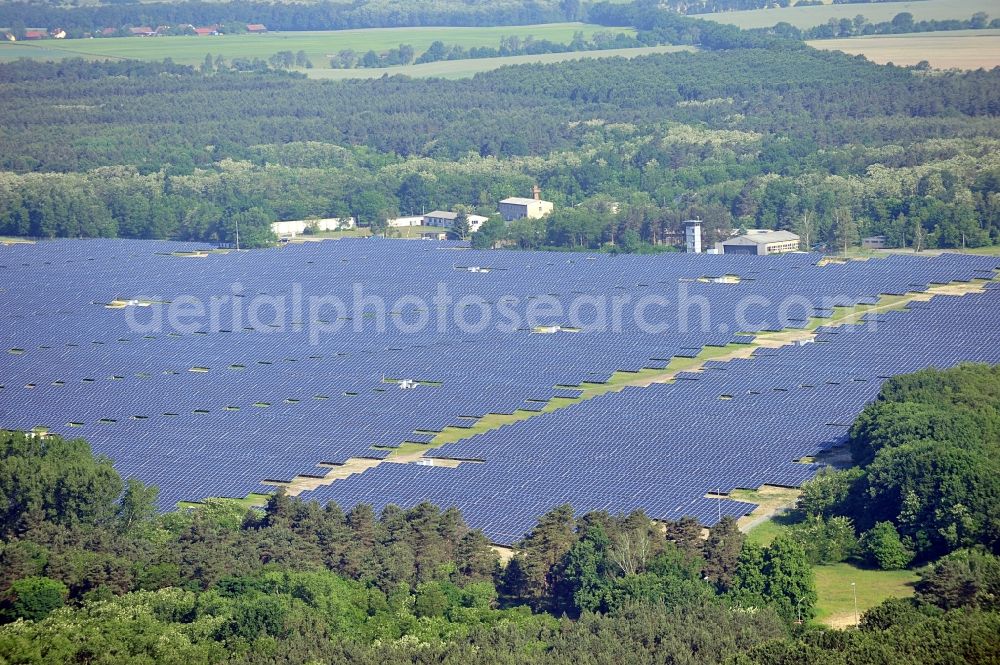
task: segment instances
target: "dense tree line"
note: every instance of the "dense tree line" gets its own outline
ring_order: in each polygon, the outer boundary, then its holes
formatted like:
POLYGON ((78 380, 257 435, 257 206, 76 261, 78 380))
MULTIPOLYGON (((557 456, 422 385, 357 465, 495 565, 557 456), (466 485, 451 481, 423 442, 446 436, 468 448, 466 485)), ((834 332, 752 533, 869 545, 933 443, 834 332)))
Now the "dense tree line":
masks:
POLYGON ((707 49, 762 48, 794 48, 794 43, 780 35, 761 30, 745 31, 734 26, 685 16, 662 7, 657 0, 638 0, 632 3, 610 2, 606 0, 588 7, 587 20, 604 26, 628 26, 637 29, 637 41, 647 45, 670 44, 696 44, 707 49))
MULTIPOLYGON (((787 228, 802 235, 804 247, 847 248, 865 235, 885 235, 890 245, 919 248, 984 246, 1000 239, 1000 167, 996 140, 1000 71, 938 74, 877 65, 837 53, 826 53, 671 13, 649 3, 592 5, 588 10, 607 24, 637 25, 639 41, 700 44, 720 51, 503 68, 462 81, 391 79, 340 82, 309 81, 283 68, 307 64, 304 54, 280 53, 268 61, 206 59, 199 70, 168 63, 70 61, 0 65, 0 106, 11 129, 0 137, 0 233, 41 237, 120 236, 230 241, 238 222, 253 242, 267 242, 266 223, 279 219, 352 215, 378 232, 394 214, 461 205, 490 216, 499 198, 525 194, 537 182, 558 208, 548 220, 489 226, 474 240, 478 245, 648 251, 674 242, 682 219, 702 218, 710 242, 742 227, 787 228)), ((388 54, 366 54, 372 66, 415 56, 401 47, 388 54)), ((451 56, 441 43, 428 52, 434 58, 451 56)))
POLYGON ((869 564, 886 569, 904 568, 913 561, 925 562, 959 550, 979 546, 997 555, 1000 549, 1000 367, 969 365, 943 371, 930 369, 886 381, 878 400, 865 409, 851 429, 849 445, 855 468, 820 476, 806 485, 800 506, 807 520, 799 529, 799 541, 813 549, 812 557, 815 562, 839 561, 855 555, 869 564))
MULTIPOLYGON (((825 4, 822 0, 658 0, 661 5, 679 13, 692 14, 700 14, 761 9, 778 7, 785 8, 792 6, 798 7, 813 6, 825 4)), ((888 2, 894 0, 833 0, 833 4, 866 4, 876 2, 888 2)))
POLYGON ((72 37, 111 27, 193 24, 198 25, 263 23, 271 30, 291 31, 420 26, 476 26, 519 25, 573 21, 583 17, 581 3, 577 0, 491 0, 487 2, 463 2, 455 0, 410 0, 403 2, 388 0, 367 0, 349 3, 327 1, 311 3, 264 2, 257 0, 236 0, 221 3, 193 0, 189 2, 116 3, 95 6, 61 7, 24 2, 3 3, 0 7, 0 26, 60 26, 72 37))
POLYGON ((892 20, 873 23, 860 14, 853 18, 831 19, 825 24, 805 29, 800 29, 787 23, 782 23, 764 31, 769 33, 793 39, 820 39, 889 34, 994 28, 1000 27, 1000 19, 991 20, 985 12, 977 12, 968 19, 936 19, 916 21, 910 12, 900 12, 892 20))

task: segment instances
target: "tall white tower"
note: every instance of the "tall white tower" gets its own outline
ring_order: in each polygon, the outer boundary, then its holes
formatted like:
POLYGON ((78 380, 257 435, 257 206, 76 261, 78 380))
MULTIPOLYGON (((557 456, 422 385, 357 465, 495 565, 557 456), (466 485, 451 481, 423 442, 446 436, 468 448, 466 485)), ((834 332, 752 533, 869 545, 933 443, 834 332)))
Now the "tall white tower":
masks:
POLYGON ((685 228, 686 250, 687 253, 701 253, 702 249, 702 239, 701 226, 702 224, 700 220, 688 220, 683 223, 685 228))

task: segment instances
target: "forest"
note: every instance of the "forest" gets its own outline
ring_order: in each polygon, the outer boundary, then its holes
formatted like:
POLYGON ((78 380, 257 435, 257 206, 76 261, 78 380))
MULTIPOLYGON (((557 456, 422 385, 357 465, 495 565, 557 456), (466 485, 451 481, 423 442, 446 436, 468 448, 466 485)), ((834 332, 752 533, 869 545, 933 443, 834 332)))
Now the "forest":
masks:
POLYGON ((188 2, 113 2, 105 4, 65 7, 26 2, 5 2, 0 5, 0 26, 61 26, 72 38, 107 27, 192 24, 197 25, 263 23, 271 30, 289 31, 421 26, 462 26, 525 25, 579 20, 584 15, 581 0, 496 0, 469 2, 458 0, 360 0, 356 2, 339 2, 327 1, 307 3, 266 2, 258 0, 235 0, 228 2, 210 2, 193 0, 188 2))
MULTIPOLYGON (((238 72, 210 55, 201 68, 141 62, 23 61, 0 65, 0 113, 7 120, 0 141, 0 234, 35 237, 119 236, 227 241, 238 214, 250 225, 277 220, 353 215, 379 232, 387 216, 462 205, 489 216, 503 197, 527 194, 537 182, 557 212, 546 220, 488 228, 479 245, 618 250, 662 245, 686 218, 703 218, 709 242, 736 228, 794 229, 811 246, 843 247, 866 235, 886 235, 891 245, 919 248, 984 246, 1000 239, 1000 123, 1000 71, 934 72, 883 65, 787 41, 768 46, 509 67, 462 80, 384 78, 365 81, 315 81, 287 71, 238 72)), ((670 31, 676 15, 649 29, 670 31)))
POLYGON ((860 466, 811 481, 799 506, 801 525, 764 547, 749 543, 729 517, 705 533, 692 518, 658 525, 644 515, 574 514, 570 506, 555 507, 517 546, 515 556, 503 565, 482 534, 467 527, 458 511, 422 504, 405 510, 389 506, 380 516, 363 504, 347 511, 274 494, 261 510, 231 500, 211 499, 197 507, 158 515, 153 508, 157 488, 119 477, 108 459, 94 456, 85 441, 18 433, 0 435, 0 660, 21 663, 294 663, 560 663, 583 662, 770 664, 887 662, 900 663, 995 662, 1000 656, 1000 530, 996 466, 1000 399, 1000 371, 983 365, 928 372, 892 379, 852 428, 850 449, 860 466), (827 553, 845 540, 844 530, 861 537, 847 556, 885 567, 921 566, 914 597, 888 600, 864 613, 857 630, 832 630, 810 623, 817 594, 811 567, 819 541, 827 553), (938 511, 919 502, 943 492, 938 511), (942 465, 927 463, 931 451, 949 461, 942 465), (969 435, 969 445, 956 444, 955 430, 969 435), (844 487, 863 482, 866 491, 844 493, 844 487))

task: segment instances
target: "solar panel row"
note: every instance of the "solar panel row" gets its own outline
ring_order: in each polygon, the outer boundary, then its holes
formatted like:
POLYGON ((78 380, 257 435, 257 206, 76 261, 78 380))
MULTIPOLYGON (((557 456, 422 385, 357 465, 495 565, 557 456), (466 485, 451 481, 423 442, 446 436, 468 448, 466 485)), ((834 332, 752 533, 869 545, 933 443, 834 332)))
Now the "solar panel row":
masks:
MULTIPOLYGON (((615 372, 665 368, 673 357, 695 355, 703 346, 752 341, 734 333, 805 325, 807 317, 840 306, 875 302, 879 293, 905 291, 917 285, 990 277, 998 259, 951 255, 927 260, 901 257, 820 267, 814 254, 755 257, 676 255, 654 257, 470 251, 454 243, 359 241, 317 243, 271 250, 181 258, 171 253, 199 249, 201 245, 138 241, 61 241, 0 247, 0 270, 6 275, 0 293, 0 338, 10 352, 0 356, 0 427, 44 427, 63 434, 85 436, 123 472, 160 485, 163 509, 180 500, 268 491, 262 480, 289 480, 299 474, 323 475, 329 470, 316 464, 343 462, 352 457, 384 458, 403 442, 425 442, 446 427, 470 428, 483 414, 541 410, 552 397, 578 398, 583 383, 605 381, 615 372), (635 303, 653 295, 671 303, 650 308, 651 317, 667 328, 653 334, 631 315, 616 327, 596 315, 617 300, 635 303), (460 313, 472 321, 481 304, 497 312, 507 305, 523 317, 517 329, 465 330, 454 323, 460 313), (530 307, 540 312, 535 323, 567 326, 571 307, 582 300, 580 332, 533 333, 524 316, 530 307), (188 327, 170 326, 169 313, 183 299, 202 304, 207 314, 188 327), (346 311, 295 309, 295 299, 330 298, 345 303, 346 311), (281 317, 259 304, 261 323, 250 325, 251 301, 283 309, 281 317), (430 323, 419 330, 397 325, 424 314, 430 323), (342 329, 313 338, 310 329, 337 322, 342 329), (443 286, 452 301, 446 312, 433 302, 443 286), (135 299, 151 304, 109 309, 106 303, 135 299), (412 390, 400 390, 394 380, 420 380, 412 390), (739 275, 738 284, 711 280, 725 275, 739 275), (468 266, 485 266, 490 272, 469 272, 468 266), (374 326, 384 313, 385 331, 374 326)), ((649 510, 746 510, 743 504, 648 494, 649 510)), ((804 470, 782 461, 761 470, 757 476, 799 479, 804 470)), ((415 473, 395 464, 392 473, 415 473)), ((643 435, 663 437, 655 427, 643 435)))

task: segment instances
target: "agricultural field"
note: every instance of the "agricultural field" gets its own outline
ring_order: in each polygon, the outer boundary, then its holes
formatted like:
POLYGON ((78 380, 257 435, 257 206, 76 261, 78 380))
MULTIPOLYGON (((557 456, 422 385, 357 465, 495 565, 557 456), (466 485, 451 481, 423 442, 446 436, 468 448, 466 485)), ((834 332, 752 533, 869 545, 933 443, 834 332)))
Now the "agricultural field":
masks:
POLYGON ((862 15, 872 22, 888 21, 901 12, 910 12, 916 21, 925 20, 967 19, 977 12, 985 12, 993 17, 998 14, 996 1, 988 0, 918 0, 907 2, 894 2, 855 4, 830 4, 819 6, 765 9, 698 15, 699 18, 735 25, 743 29, 769 27, 781 22, 786 22, 801 29, 814 27, 826 23, 832 19, 838 20, 862 15))
POLYGON ((841 39, 808 41, 809 46, 826 50, 837 50, 853 55, 862 55, 871 61, 881 64, 913 65, 925 60, 935 69, 989 69, 1000 65, 1000 30, 964 30, 956 31, 869 36, 841 39))
POLYGON ((696 51, 692 46, 661 46, 545 54, 457 60, 384 68, 328 69, 313 69, 308 72, 309 78, 342 80, 347 79, 376 78, 386 75, 405 75, 413 77, 436 77, 452 79, 469 77, 481 72, 490 71, 504 66, 537 63, 551 63, 590 58, 600 58, 621 57, 630 58, 659 53, 669 53, 685 51, 696 51))
POLYGON ((477 46, 498 46, 501 38, 514 35, 569 44, 576 32, 582 32, 587 39, 600 31, 633 32, 624 28, 615 28, 579 23, 562 23, 541 25, 486 27, 423 27, 304 32, 277 32, 260 35, 230 35, 215 37, 108 38, 84 40, 48 40, 36 43, 0 43, 0 61, 28 57, 43 59, 82 57, 90 59, 124 59, 161 60, 168 57, 181 64, 197 65, 202 62, 206 53, 227 58, 267 58, 280 51, 304 51, 316 68, 327 68, 329 56, 348 49, 363 53, 369 50, 384 51, 405 44, 412 45, 419 56, 435 41, 467 48, 477 46))

